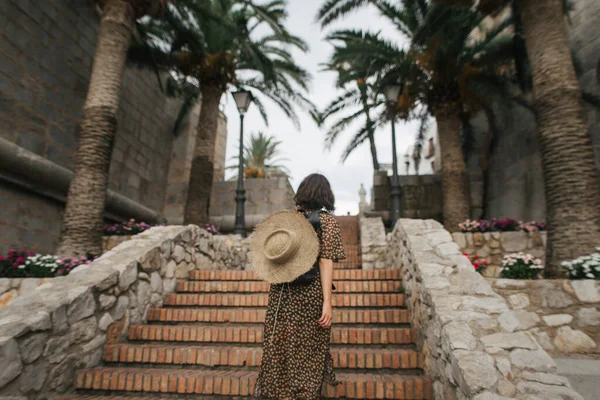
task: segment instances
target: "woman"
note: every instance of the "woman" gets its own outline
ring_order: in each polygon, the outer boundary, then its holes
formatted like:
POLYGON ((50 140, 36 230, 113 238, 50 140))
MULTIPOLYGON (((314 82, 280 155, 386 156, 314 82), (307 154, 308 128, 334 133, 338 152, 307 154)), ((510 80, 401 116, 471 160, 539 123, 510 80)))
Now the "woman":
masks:
POLYGON ((322 174, 312 174, 305 178, 301 184, 295 197, 297 212, 307 216, 317 216, 315 227, 319 244, 317 264, 311 271, 290 283, 275 284, 271 285, 268 308, 265 323, 261 368, 256 386, 255 396, 268 399, 315 400, 320 398, 323 383, 334 385, 337 384, 333 370, 333 363, 330 351, 330 338, 332 317, 333 263, 345 258, 340 232, 336 219, 330 214, 334 209, 335 199, 328 181, 322 174), (308 283, 302 281, 308 275, 308 283))

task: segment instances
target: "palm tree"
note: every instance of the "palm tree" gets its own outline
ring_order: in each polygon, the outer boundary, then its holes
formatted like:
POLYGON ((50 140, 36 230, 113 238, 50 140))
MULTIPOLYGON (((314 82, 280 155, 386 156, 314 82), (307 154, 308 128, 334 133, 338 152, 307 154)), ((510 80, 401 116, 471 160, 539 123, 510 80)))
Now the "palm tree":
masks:
POLYGON ((489 11, 508 5, 512 6, 517 31, 515 47, 521 47, 527 52, 516 59, 524 90, 532 89, 544 174, 544 182, 549 226, 545 276, 553 278, 564 274, 559 262, 591 253, 600 241, 600 185, 598 181, 598 173, 594 166, 592 144, 586 121, 582 98, 597 106, 599 100, 579 86, 565 22, 565 14, 570 8, 569 2, 564 0, 490 0, 481 4, 489 11))
POLYGON ((82 255, 86 253, 101 254, 102 250, 101 232, 112 149, 116 127, 116 115, 119 105, 121 84, 123 76, 127 51, 131 42, 136 19, 146 14, 155 15, 161 12, 166 4, 166 0, 97 0, 103 11, 97 41, 96 52, 87 97, 84 106, 81 124, 81 133, 75 158, 75 167, 73 179, 69 188, 57 254, 67 256, 82 255))
POLYGON ((364 62, 373 71, 381 71, 380 85, 390 82, 403 82, 403 87, 398 103, 398 112, 404 117, 424 106, 436 119, 442 159, 442 176, 444 223, 448 231, 458 230, 458 224, 469 217, 470 210, 461 132, 461 115, 479 109, 491 93, 506 93, 502 77, 503 60, 507 57, 506 47, 512 49, 511 38, 504 35, 505 28, 511 24, 508 20, 492 30, 488 31, 483 39, 473 40, 470 33, 479 26, 484 16, 465 8, 450 8, 431 4, 426 0, 404 0, 401 7, 386 1, 329 0, 320 11, 319 17, 325 24, 358 6, 369 3, 375 5, 382 15, 390 19, 399 32, 411 40, 410 48, 404 49, 374 33, 349 30, 335 32, 329 36, 330 40, 348 43, 333 61, 339 63, 349 60, 364 62), (436 23, 442 15, 446 23, 438 26, 436 23))
POLYGON ((567 31, 564 21, 564 6, 562 0, 517 0, 521 15, 526 46, 531 68, 538 134, 541 149, 549 227, 547 246, 546 275, 550 277, 562 275, 560 262, 591 253, 600 241, 600 188, 597 171, 594 165, 593 151, 582 102, 582 98, 571 55, 567 31))
POLYGON ((307 51, 306 44, 299 38, 289 33, 283 25, 286 17, 286 0, 274 0, 262 5, 257 5, 249 1, 217 0, 186 0, 174 4, 168 11, 164 19, 150 21, 143 26, 142 44, 131 52, 132 57, 146 65, 153 64, 168 70, 181 83, 196 85, 202 103, 184 218, 186 224, 202 224, 207 222, 209 202, 213 181, 214 148, 221 98, 230 86, 243 87, 254 92, 255 103, 266 121, 266 112, 260 94, 273 101, 297 124, 298 120, 294 107, 312 108, 304 94, 308 88, 309 74, 295 63, 290 49, 307 51))
MULTIPOLYGON (((369 74, 364 67, 355 63, 346 63, 339 65, 328 63, 324 69, 337 72, 337 87, 345 89, 344 93, 332 101, 319 116, 319 124, 323 124, 328 119, 347 110, 347 108, 353 106, 359 108, 350 114, 337 119, 329 128, 326 134, 326 146, 329 150, 338 138, 339 134, 344 132, 348 126, 359 119, 364 118, 365 122, 354 135, 351 142, 346 148, 342 156, 342 162, 345 162, 349 155, 361 144, 367 139, 369 142, 374 172, 380 169, 375 142, 374 132, 378 124, 373 120, 372 112, 384 104, 379 93, 374 88, 373 83, 365 79, 369 74)), ((334 53, 344 50, 339 46, 334 46, 334 53)))
MULTIPOLYGON (((282 173, 287 175, 289 172, 287 168, 279 163, 284 160, 279 158, 281 153, 279 147, 282 142, 275 140, 275 138, 267 135, 262 132, 258 132, 251 135, 244 147, 244 163, 243 165, 245 178, 266 178, 273 174, 278 174, 282 173)), ((227 169, 239 169, 239 160, 238 164, 227 167, 227 169)))

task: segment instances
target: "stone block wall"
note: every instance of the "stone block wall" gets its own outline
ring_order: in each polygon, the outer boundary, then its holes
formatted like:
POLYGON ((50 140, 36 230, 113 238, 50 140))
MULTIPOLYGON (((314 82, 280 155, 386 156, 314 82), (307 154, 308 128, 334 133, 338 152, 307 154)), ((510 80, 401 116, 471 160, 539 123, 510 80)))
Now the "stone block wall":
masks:
MULTIPOLYGON (((400 183, 402 190, 402 203, 401 208, 403 217, 407 218, 428 219, 442 220, 442 194, 440 181, 438 175, 422 175, 418 176, 412 175, 408 176, 404 175, 399 177, 400 183)), ((381 215, 386 226, 390 224, 391 196, 391 180, 386 171, 379 171, 374 174, 373 180, 372 197, 372 208, 364 213, 368 215, 381 215)))
POLYGON ((226 269, 245 264, 248 255, 227 238, 216 238, 195 226, 171 226, 153 228, 121 244, 90 264, 80 267, 68 276, 54 279, 20 296, 0 311, 0 397, 7 398, 12 396, 34 400, 52 398, 74 391, 74 371, 99 365, 107 342, 116 341, 127 333, 129 325, 145 322, 149 307, 162 306, 163 294, 174 291, 176 279, 186 277, 192 269, 226 269))
MULTIPOLYGON (((246 192, 245 213, 245 221, 247 230, 252 230, 258 223, 271 214, 278 211, 295 209, 294 191, 287 177, 276 177, 263 179, 247 179, 244 183, 246 192)), ((235 199, 235 193, 238 181, 215 182, 211 196, 210 209, 210 222, 220 228, 222 232, 232 232, 234 227, 236 206, 235 199)))
POLYGON ((475 271, 466 257, 461 254, 451 235, 438 222, 431 220, 411 220, 401 219, 390 236, 388 257, 390 267, 402 268, 402 278, 406 293, 406 302, 419 338, 419 345, 425 357, 425 371, 433 380, 434 396, 435 400, 461 400, 548 399, 553 398, 582 400, 581 396, 572 389, 567 379, 556 374, 556 365, 532 333, 507 325, 504 321, 516 318, 505 299, 494 291, 489 282, 475 271))
POLYGON ((362 264, 362 269, 376 269, 387 268, 387 242, 385 229, 383 221, 380 217, 363 217, 361 216, 359 220, 360 228, 360 237, 362 264))
POLYGON ((500 279, 490 281, 494 290, 506 299, 513 313, 502 321, 508 330, 521 330, 531 332, 542 346, 551 354, 567 354, 580 353, 588 355, 595 354, 600 354, 600 281, 588 280, 514 280, 500 279))
POLYGON ((451 234, 454 241, 459 247, 461 252, 479 256, 485 259, 490 263, 487 269, 483 272, 484 276, 491 277, 499 277, 502 269, 502 258, 506 254, 522 252, 544 260, 547 237, 547 232, 504 232, 468 233, 456 232, 451 234))

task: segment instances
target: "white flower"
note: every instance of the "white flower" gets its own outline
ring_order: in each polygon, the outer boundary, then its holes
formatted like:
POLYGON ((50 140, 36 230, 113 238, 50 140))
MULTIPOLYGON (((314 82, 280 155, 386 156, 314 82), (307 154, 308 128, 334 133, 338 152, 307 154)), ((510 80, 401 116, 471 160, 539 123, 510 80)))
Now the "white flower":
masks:
POLYGON ((587 273, 586 276, 587 277, 591 279, 595 278, 593 277, 595 276, 591 273, 587 273))

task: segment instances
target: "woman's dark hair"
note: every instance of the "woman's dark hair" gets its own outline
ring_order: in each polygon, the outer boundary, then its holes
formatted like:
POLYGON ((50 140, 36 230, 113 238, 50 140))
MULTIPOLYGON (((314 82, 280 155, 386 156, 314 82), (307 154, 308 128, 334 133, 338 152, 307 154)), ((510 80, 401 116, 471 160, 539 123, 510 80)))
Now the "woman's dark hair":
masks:
POLYGON ((302 181, 294 198, 296 205, 306 210, 319 210, 323 208, 331 212, 335 210, 335 198, 329 182, 326 177, 320 174, 311 174, 302 181))

